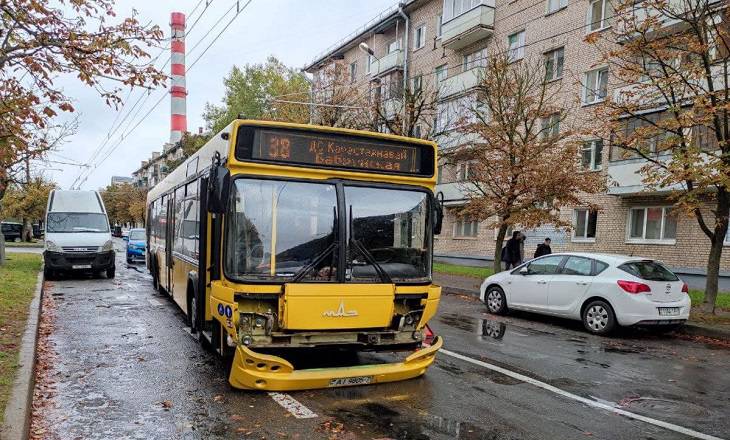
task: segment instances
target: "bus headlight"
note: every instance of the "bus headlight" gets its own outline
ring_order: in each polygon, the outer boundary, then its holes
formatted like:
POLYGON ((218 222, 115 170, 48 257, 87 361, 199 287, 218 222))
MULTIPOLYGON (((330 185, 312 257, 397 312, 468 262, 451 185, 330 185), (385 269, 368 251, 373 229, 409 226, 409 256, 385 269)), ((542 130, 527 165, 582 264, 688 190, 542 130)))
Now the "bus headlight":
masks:
POLYGON ((47 240, 45 242, 46 249, 47 251, 56 252, 62 252, 62 248, 54 243, 53 241, 47 240))
POLYGON ((101 251, 103 252, 107 252, 113 250, 113 241, 111 240, 107 240, 102 247, 101 251))

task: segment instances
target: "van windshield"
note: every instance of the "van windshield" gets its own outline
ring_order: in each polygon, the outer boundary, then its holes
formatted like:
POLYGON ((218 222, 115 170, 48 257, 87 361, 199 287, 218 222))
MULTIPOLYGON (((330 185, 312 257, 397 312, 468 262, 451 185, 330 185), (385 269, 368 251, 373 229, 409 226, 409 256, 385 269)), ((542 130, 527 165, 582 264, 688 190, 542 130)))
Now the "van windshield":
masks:
POLYGON ((55 233, 92 232, 109 232, 109 227, 106 215, 102 213, 49 213, 47 223, 46 232, 55 233))

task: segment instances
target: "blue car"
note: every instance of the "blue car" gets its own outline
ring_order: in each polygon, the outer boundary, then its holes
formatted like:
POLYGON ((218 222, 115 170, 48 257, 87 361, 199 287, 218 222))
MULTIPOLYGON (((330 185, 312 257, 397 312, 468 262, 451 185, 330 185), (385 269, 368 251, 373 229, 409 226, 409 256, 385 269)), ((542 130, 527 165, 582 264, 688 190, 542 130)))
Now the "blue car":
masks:
POLYGON ((124 237, 125 241, 127 241, 126 254, 127 263, 132 263, 135 261, 145 261, 146 239, 145 229, 140 228, 130 229, 128 236, 124 237))

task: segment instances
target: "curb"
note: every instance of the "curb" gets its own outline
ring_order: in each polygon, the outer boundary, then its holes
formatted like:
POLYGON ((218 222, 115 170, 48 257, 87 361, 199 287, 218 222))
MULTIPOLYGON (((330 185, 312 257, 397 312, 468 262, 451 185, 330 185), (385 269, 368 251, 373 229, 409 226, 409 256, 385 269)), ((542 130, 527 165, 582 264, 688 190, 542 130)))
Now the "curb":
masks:
MULTIPOLYGON (((686 322, 677 332, 689 335, 698 336, 702 336, 721 340, 730 341, 730 330, 715 328, 690 322, 686 322)), ((442 285, 442 293, 449 295, 465 295, 479 298, 479 292, 477 291, 442 285)))
POLYGON ((39 330, 39 321, 42 303, 44 279, 42 269, 38 275, 35 293, 29 307, 29 313, 25 331, 22 337, 18 361, 19 365, 4 416, 4 424, 0 432, 0 438, 7 440, 20 440, 28 438, 32 402, 33 398, 34 381, 37 341, 39 330))
POLYGON ((730 330, 727 330, 718 328, 714 328, 702 325, 699 325, 687 322, 679 330, 681 333, 694 336, 702 336, 721 340, 730 341, 730 330))

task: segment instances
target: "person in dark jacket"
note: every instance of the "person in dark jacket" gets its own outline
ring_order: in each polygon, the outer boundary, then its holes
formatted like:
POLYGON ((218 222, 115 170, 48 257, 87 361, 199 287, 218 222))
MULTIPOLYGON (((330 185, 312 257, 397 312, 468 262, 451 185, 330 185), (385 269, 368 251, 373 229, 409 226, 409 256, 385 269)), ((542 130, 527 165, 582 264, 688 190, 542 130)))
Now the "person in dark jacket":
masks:
POLYGON ((513 268, 521 264, 521 242, 523 238, 522 234, 518 231, 513 231, 513 235, 507 242, 502 252, 506 266, 506 270, 513 268))
POLYGON ((545 238, 544 243, 538 245, 536 250, 534 254, 534 258, 537 258, 541 256, 550 254, 552 253, 550 245, 551 243, 551 239, 549 238, 545 238))

